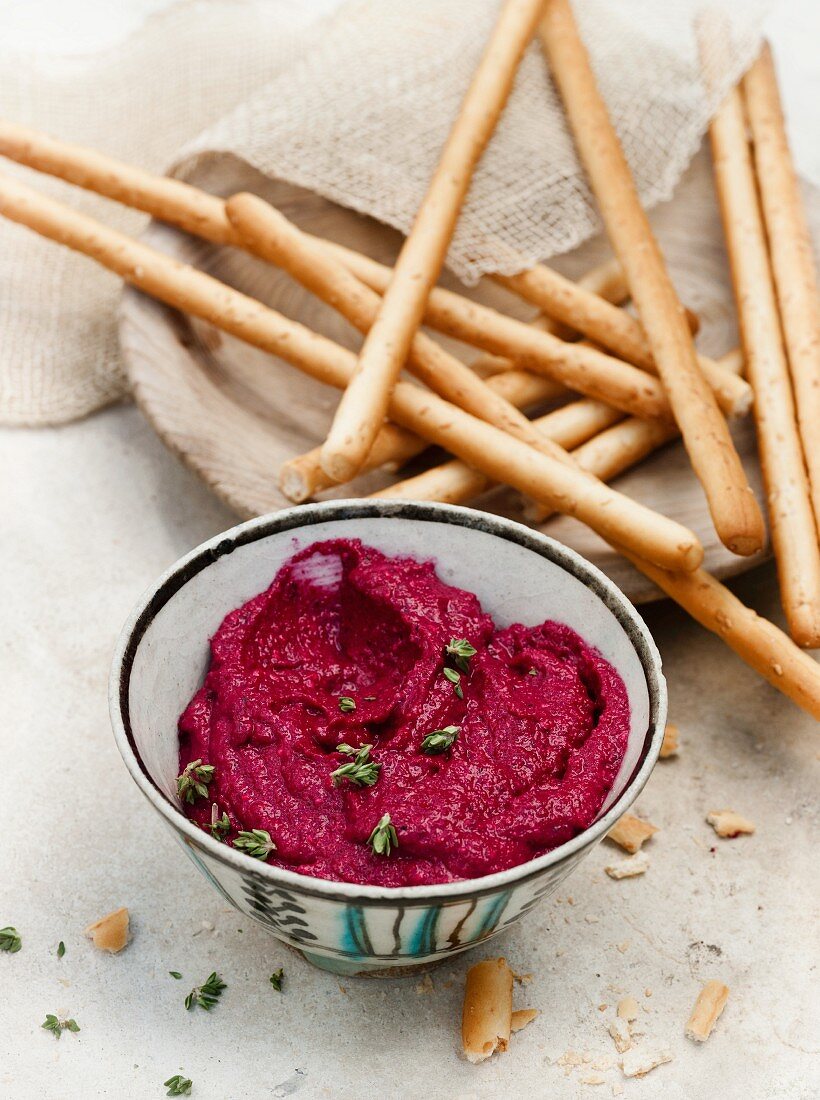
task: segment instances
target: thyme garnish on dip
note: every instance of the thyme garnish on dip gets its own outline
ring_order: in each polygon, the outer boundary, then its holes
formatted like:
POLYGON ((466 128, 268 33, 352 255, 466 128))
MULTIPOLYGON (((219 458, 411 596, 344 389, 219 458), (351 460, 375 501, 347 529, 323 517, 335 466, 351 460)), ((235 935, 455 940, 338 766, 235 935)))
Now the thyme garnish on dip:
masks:
POLYGON ((227 986, 218 976, 216 972, 212 972, 201 986, 193 988, 185 998, 184 1002, 186 1010, 191 1010, 196 1004, 208 1012, 216 1004, 222 993, 227 986))
POLYGON ((20 935, 16 929, 10 925, 0 929, 0 950, 10 953, 16 953, 21 949, 22 943, 20 935))
POLYGON ((207 798, 208 794, 207 788, 214 777, 215 765, 203 765, 201 758, 187 764, 177 779, 177 786, 179 797, 192 805, 197 797, 207 798))
POLYGON ((191 1079, 188 1079, 179 1074, 177 1074, 165 1081, 163 1085, 168 1088, 166 1096, 170 1097, 174 1097, 190 1095, 193 1083, 191 1079))
POLYGON ((372 744, 366 744, 357 749, 343 742, 337 747, 337 751, 346 755, 356 755, 354 760, 335 769, 331 774, 333 785, 338 786, 345 778, 357 786, 373 786, 377 781, 382 764, 370 760, 370 753, 372 749, 372 744))
POLYGON ((426 735, 422 741, 421 748, 422 752, 429 755, 442 754, 452 747, 460 731, 461 727, 456 725, 450 725, 438 730, 436 730, 426 735))
POLYGON ((395 828, 392 824, 390 814, 386 813, 381 818, 370 835, 367 842, 375 855, 389 856, 392 849, 398 847, 398 838, 395 828))
POLYGON ((458 671, 444 666, 443 673, 447 680, 454 685, 454 694, 460 699, 464 699, 464 694, 461 685, 461 673, 458 671))
POLYGON ((339 697, 339 708, 342 713, 348 713, 356 711, 356 703, 353 698, 346 696, 339 697))
POLYGON ((64 1029, 74 1033, 80 1032, 80 1027, 73 1018, 67 1019, 62 1019, 53 1014, 47 1014, 46 1018, 41 1027, 55 1035, 58 1040, 61 1036, 64 1029))
POLYGON ((244 830, 239 832, 233 843, 233 847, 257 859, 264 860, 276 849, 276 845, 272 840, 268 831, 257 829, 252 830, 244 830))
POLYGON ((445 653, 447 657, 451 658, 458 668, 465 673, 469 672, 469 661, 471 657, 475 655, 477 651, 467 639, 451 639, 445 649, 445 653))
POLYGON ((282 992, 284 972, 282 967, 278 969, 278 970, 271 974, 269 980, 274 990, 278 992, 282 992))
POLYGON ((219 819, 218 804, 214 802, 211 809, 211 820, 208 828, 212 836, 219 841, 223 840, 230 830, 230 822, 227 813, 223 812, 222 817, 219 819))

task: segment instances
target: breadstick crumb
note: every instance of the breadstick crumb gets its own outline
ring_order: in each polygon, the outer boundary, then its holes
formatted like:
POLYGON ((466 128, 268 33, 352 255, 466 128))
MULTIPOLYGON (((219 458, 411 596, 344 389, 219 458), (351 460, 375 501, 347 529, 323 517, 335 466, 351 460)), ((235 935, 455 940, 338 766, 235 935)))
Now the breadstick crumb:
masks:
POLYGON ((710 811, 706 816, 706 820, 714 829, 718 836, 725 838, 735 838, 741 835, 752 835, 755 831, 755 826, 753 822, 732 810, 731 809, 710 811))
POLYGON ((708 1039, 728 1000, 729 988, 721 982, 714 980, 709 980, 700 991, 691 1014, 685 1028, 685 1033, 688 1038, 697 1042, 704 1042, 708 1039))
POLYGON ((637 853, 641 848, 644 842, 660 830, 654 825, 635 816, 627 813, 607 832, 607 837, 631 854, 637 853))
POLYGON ((127 945, 129 938, 129 912, 127 908, 123 907, 110 913, 88 926, 85 931, 97 949, 114 954, 119 953, 127 945))

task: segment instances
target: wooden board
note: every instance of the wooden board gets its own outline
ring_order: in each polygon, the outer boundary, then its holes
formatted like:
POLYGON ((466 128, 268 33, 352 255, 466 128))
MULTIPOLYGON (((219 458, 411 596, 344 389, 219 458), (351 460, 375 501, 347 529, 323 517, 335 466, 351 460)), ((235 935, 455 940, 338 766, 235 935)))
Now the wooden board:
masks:
MULTIPOLYGON (((339 395, 285 364, 197 320, 167 308, 128 287, 123 296, 120 319, 121 344, 136 400, 159 435, 240 517, 273 511, 289 504, 276 487, 281 462, 322 442, 339 395)), ((346 322, 279 271, 235 249, 212 246, 152 222, 142 239, 180 260, 188 262, 354 349, 361 338, 346 322)), ((201 165, 196 183, 221 195, 249 189, 265 196, 302 227, 391 262, 402 239, 394 231, 299 188, 270 181, 241 163, 222 159, 201 165)), ((693 529, 704 543, 707 568, 722 578, 742 572, 760 560, 736 558, 717 542, 700 486, 694 477, 680 443, 665 448, 613 483, 621 490, 693 529)), ((592 532, 575 521, 560 516, 543 525, 540 529, 574 548, 603 569, 637 603, 657 598, 661 594, 592 532)), ((532 309, 492 284, 468 290, 450 278, 445 283, 524 319, 532 317, 532 309)), ((736 440, 758 497, 762 499, 751 421, 735 425, 736 440)), ((576 276, 609 255, 601 242, 593 242, 555 266, 576 276)), ((509 490, 497 490, 471 503, 523 521, 519 498, 509 490)), ((358 480, 353 487, 333 491, 329 496, 364 495, 389 483, 390 477, 377 473, 358 480)), ((446 340, 448 347, 469 362, 477 352, 446 340)))

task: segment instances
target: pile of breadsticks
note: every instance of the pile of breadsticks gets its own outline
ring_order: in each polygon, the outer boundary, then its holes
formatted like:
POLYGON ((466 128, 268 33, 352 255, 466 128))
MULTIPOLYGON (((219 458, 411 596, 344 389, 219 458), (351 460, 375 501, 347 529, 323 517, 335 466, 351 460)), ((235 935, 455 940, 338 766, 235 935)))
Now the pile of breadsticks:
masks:
POLYGON ((712 361, 694 351, 692 318, 680 304, 651 231, 567 0, 506 0, 394 268, 305 233, 260 199, 246 193, 223 199, 2 121, 0 154, 106 196, 216 243, 242 248, 284 269, 365 333, 358 355, 192 267, 188 267, 11 179, 0 179, 0 214, 100 262, 146 294, 207 321, 343 392, 325 445, 287 463, 280 476, 283 493, 298 502, 380 465, 395 468, 434 443, 455 457, 378 495, 463 502, 496 482, 512 486, 530 498, 534 516, 562 511, 589 525, 777 688, 820 718, 820 666, 798 647, 820 646, 820 449, 810 427, 820 424, 820 330, 810 244, 785 137, 772 63, 767 50, 721 108, 710 131, 743 339, 743 351, 712 361), (498 281, 539 308, 542 317, 529 325, 436 285, 472 174, 505 106, 521 56, 537 31, 617 259, 575 283, 544 266, 498 281), (610 488, 606 482, 679 434, 704 490, 719 539, 734 553, 752 556, 765 545, 765 524, 732 441, 726 420, 754 408, 772 537, 790 637, 756 614, 701 568, 703 549, 693 532, 610 488), (471 368, 422 330, 422 324, 486 352, 471 368), (536 420, 522 412, 568 396, 576 397, 536 420), (629 296, 639 317, 619 307, 629 296), (404 369, 423 385, 399 378, 404 369))

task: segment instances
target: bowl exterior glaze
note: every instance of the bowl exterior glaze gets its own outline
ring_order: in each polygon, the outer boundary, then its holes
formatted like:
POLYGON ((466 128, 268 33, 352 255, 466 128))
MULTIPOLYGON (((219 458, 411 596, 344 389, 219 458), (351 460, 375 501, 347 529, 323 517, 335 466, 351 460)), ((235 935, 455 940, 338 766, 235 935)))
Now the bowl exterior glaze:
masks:
MULTIPOLYGON (((619 819, 641 791, 657 759, 666 720, 666 691, 659 654, 642 620, 620 591, 600 572, 568 548, 512 521, 466 509, 426 503, 356 500, 302 506, 245 523, 202 545, 170 569, 142 598, 125 627, 116 650, 110 685, 110 708, 116 740, 127 767, 146 798, 162 816, 192 862, 225 900, 322 968, 345 975, 401 974, 426 968, 497 935, 553 891, 619 819), (197 627, 172 621, 179 593, 216 564, 224 571, 236 549, 291 533, 305 544, 326 536, 326 524, 361 522, 363 541, 368 541, 368 521, 398 518, 416 524, 451 525, 510 542, 560 568, 576 591, 578 581, 615 617, 641 665, 648 705, 646 731, 630 748, 629 774, 616 780, 622 790, 588 830, 548 854, 523 865, 484 878, 443 885, 391 889, 325 881, 262 864, 214 840, 185 817, 174 791, 176 726, 160 708, 166 666, 173 661, 171 637, 197 627), (152 645, 145 641, 161 614, 173 622, 172 633, 152 645), (144 730, 152 726, 157 746, 144 730)), ((242 601, 228 595, 214 622, 242 601)), ((194 596, 183 617, 187 621, 198 604, 194 596)), ((431 527, 422 532, 440 538, 443 529, 431 527)), ((189 671, 197 685, 203 669, 189 671)), ((219 571, 214 569, 213 584, 219 584, 219 571)))

